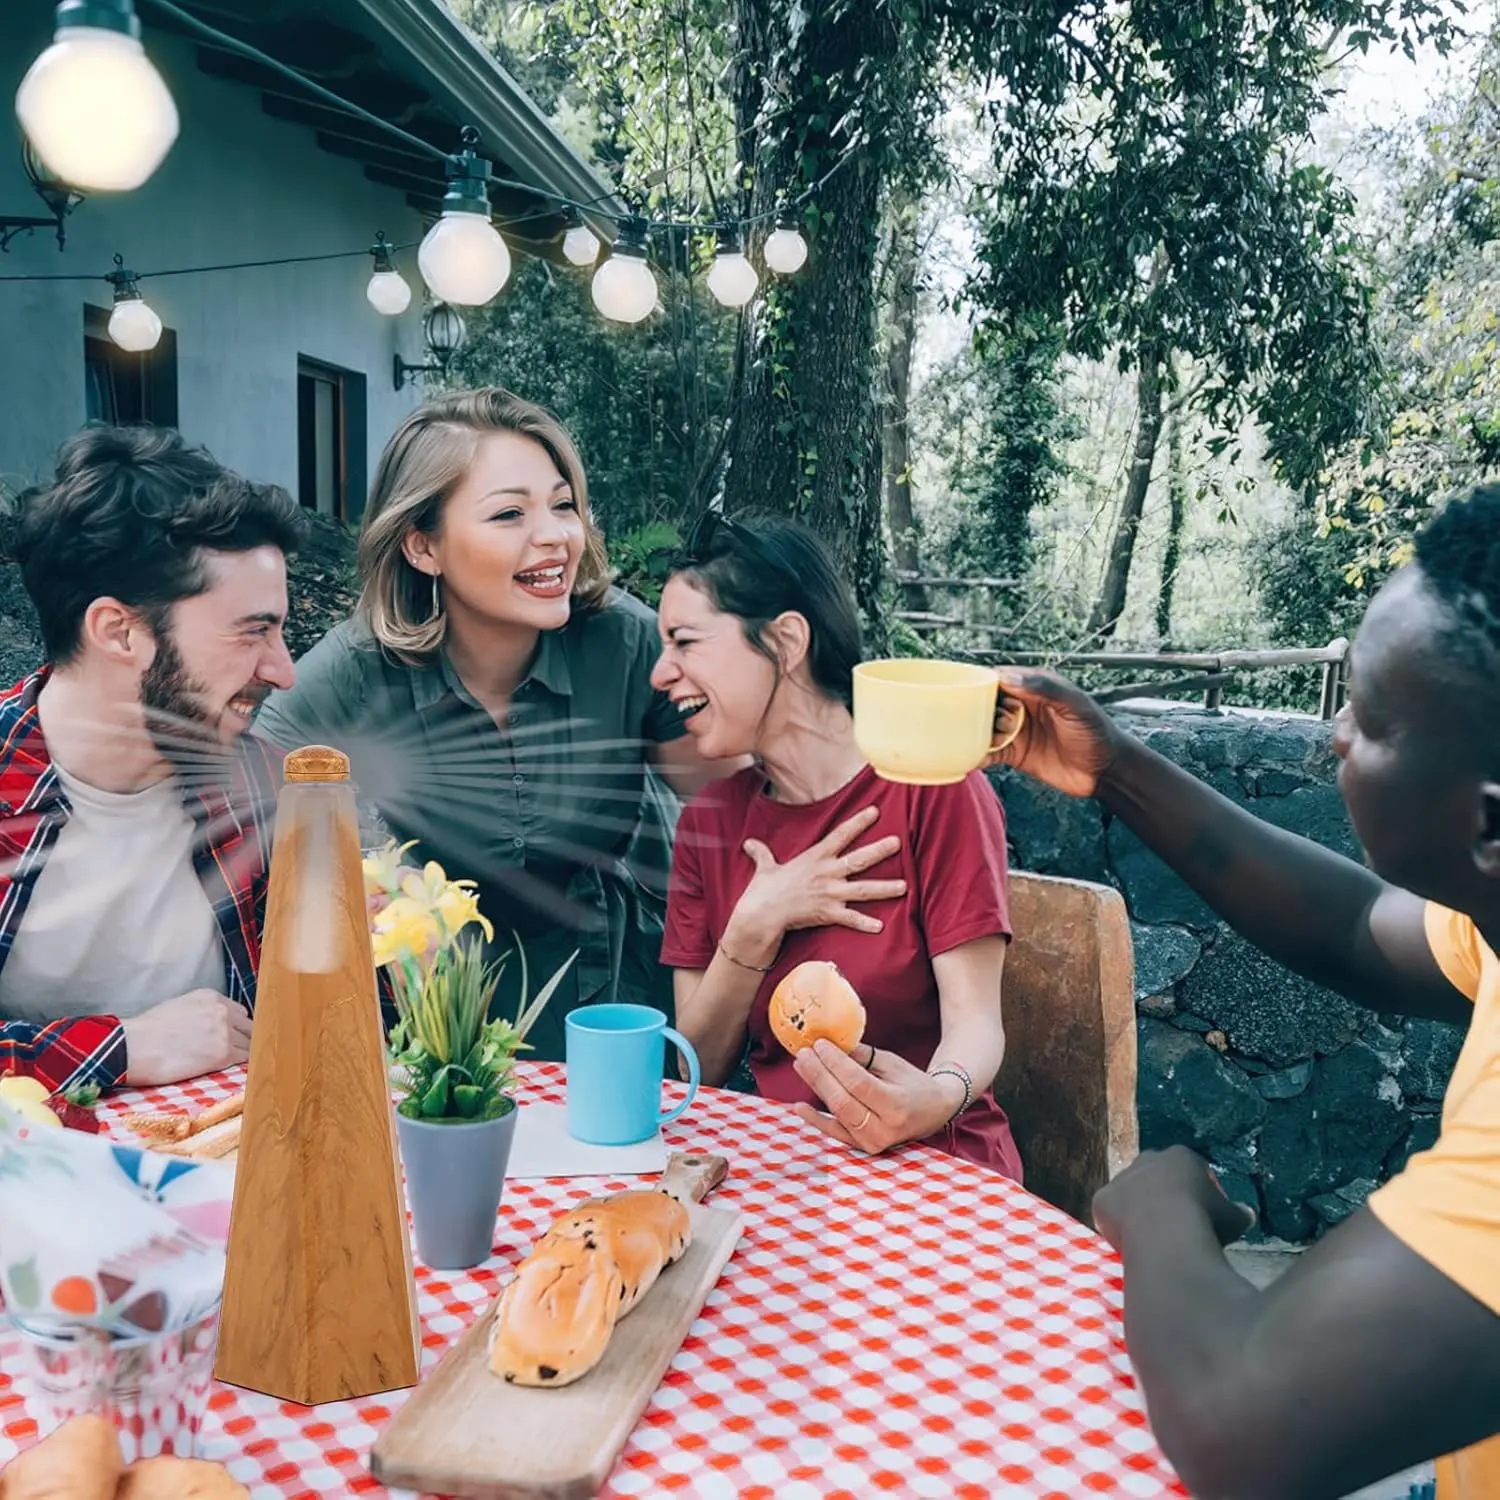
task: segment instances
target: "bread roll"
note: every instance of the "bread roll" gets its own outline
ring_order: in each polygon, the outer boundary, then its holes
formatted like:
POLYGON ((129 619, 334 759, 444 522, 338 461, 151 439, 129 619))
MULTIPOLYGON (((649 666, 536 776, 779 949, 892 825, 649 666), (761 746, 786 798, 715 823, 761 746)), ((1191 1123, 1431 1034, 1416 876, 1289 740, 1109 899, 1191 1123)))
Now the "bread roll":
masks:
POLYGON ((685 1206, 660 1190, 627 1191, 607 1197, 587 1199, 554 1223, 540 1244, 562 1239, 580 1239, 604 1246, 613 1255, 622 1280, 622 1298, 617 1317, 625 1317, 650 1290, 663 1268, 681 1257, 691 1239, 691 1223, 685 1206))
POLYGON ((806 961, 789 972, 777 985, 769 1005, 769 1024, 777 1040, 790 1053, 795 1054, 824 1038, 845 1052, 851 1052, 863 1036, 867 1016, 859 996, 833 963, 825 961, 806 961))
POLYGON ((500 1297, 490 1342, 490 1368, 509 1382, 527 1386, 558 1387, 573 1383, 602 1358, 618 1316, 625 1288, 611 1246, 586 1236, 541 1242, 522 1263, 500 1297))
POLYGON ((164 1456, 137 1461, 124 1471, 113 1500, 249 1500, 249 1491, 230 1476, 223 1465, 205 1461, 164 1456))
POLYGON ((84 1415, 69 1420, 40 1442, 22 1452, 0 1471, 0 1500, 113 1500, 124 1462, 115 1423, 98 1415, 84 1415))

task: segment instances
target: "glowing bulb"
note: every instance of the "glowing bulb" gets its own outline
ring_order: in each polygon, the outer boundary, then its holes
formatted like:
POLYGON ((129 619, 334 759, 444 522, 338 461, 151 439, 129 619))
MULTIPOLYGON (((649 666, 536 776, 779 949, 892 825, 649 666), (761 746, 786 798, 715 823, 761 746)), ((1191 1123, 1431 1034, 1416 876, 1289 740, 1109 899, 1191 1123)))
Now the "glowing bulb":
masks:
POLYGON ((366 292, 367 299, 377 312, 387 316, 398 316, 406 310, 410 303, 412 293, 409 285, 399 273, 393 270, 373 272, 367 287, 366 292))
POLYGON ((137 294, 115 302, 107 327, 108 336, 121 348, 131 352, 146 352, 156 347, 163 331, 161 319, 137 294))
POLYGON ((42 162, 65 183, 82 190, 131 191, 146 181, 160 164, 177 136, 180 121, 171 94, 139 42, 139 25, 127 0, 114 7, 63 5, 58 11, 82 10, 92 24, 57 26, 54 42, 37 58, 23 79, 15 99, 18 119, 42 162))
POLYGON ((707 277, 708 290, 725 307, 743 307, 754 296, 759 279, 754 267, 740 250, 718 252, 707 277))
POLYGON ((447 210, 427 234, 418 250, 418 263, 423 278, 437 300, 456 305, 483 305, 496 295, 509 277, 511 261, 507 245, 484 213, 447 210))
POLYGON ((592 298, 599 312, 613 321, 634 324, 646 318, 657 306, 658 290, 656 280, 644 255, 616 251, 594 274, 591 285, 592 298))
POLYGON ((787 275, 793 274, 805 264, 808 257, 808 245, 800 232, 794 227, 782 224, 769 235, 764 246, 764 260, 768 269, 778 274, 787 275))
POLYGON ((601 247, 599 240, 590 228, 582 224, 577 224, 568 229, 564 236, 562 248, 565 258, 575 266, 585 266, 593 264, 597 259, 601 247))

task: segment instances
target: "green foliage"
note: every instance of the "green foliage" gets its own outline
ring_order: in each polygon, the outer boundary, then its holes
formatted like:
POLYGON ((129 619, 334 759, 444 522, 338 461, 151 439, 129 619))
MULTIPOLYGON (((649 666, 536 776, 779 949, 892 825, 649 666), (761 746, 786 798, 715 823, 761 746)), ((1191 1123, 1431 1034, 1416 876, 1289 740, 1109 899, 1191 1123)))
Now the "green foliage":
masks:
POLYGON ((669 309, 667 320, 633 328, 609 323, 592 307, 586 273, 525 257, 519 260, 512 281, 495 302, 468 315, 469 339, 449 368, 449 384, 500 384, 549 408, 568 426, 579 448, 589 480, 591 505, 607 536, 619 536, 657 522, 681 525, 701 506, 717 448, 717 432, 731 377, 730 334, 720 320, 700 319, 705 294, 698 283, 664 282, 662 296, 669 309), (696 360, 681 327, 690 319, 697 321, 696 360))
POLYGON ((1068 467, 1058 455, 1062 445, 1078 435, 1078 423, 1063 411, 1058 376, 1061 341, 1047 329, 1027 326, 1009 334, 986 328, 926 384, 924 426, 931 435, 933 453, 944 461, 958 507, 941 550, 948 556, 945 571, 1024 579, 1033 561, 1032 516, 1049 502, 1068 467))
POLYGON ((398 1112, 409 1118, 436 1123, 489 1121, 508 1113, 515 1105, 509 1096, 515 1053, 525 1046, 525 1036, 555 992, 577 955, 572 955, 529 1003, 524 951, 520 948, 523 978, 516 1022, 488 1016, 507 956, 488 964, 478 939, 458 940, 438 953, 425 975, 408 970, 393 976, 393 992, 399 1019, 389 1038, 389 1051, 398 1093, 398 1112))
MULTIPOLYGON (((1126 366, 1148 349, 1187 356, 1208 374, 1193 401, 1227 434, 1253 411, 1269 437, 1271 457, 1296 487, 1313 479, 1328 448, 1361 429, 1375 372, 1369 329, 1369 286, 1353 227, 1352 200, 1327 171, 1300 156, 1333 83, 1326 70, 1329 39, 1355 27, 1354 46, 1395 35, 1397 5, 1305 0, 1268 7, 1177 5, 1174 0, 1139 0, 1106 13, 1070 5, 1057 26, 1012 35, 994 58, 1008 86, 994 109, 994 178, 981 192, 984 271, 972 291, 976 303, 1003 322, 1030 315, 1065 329, 1070 353, 1096 359, 1115 349, 1126 366)), ((1409 35, 1446 40, 1449 26, 1434 4, 1400 7, 1409 35)))
POLYGON ((618 584, 654 607, 659 604, 662 590, 669 575, 673 559, 683 546, 683 538, 677 527, 657 521, 632 530, 610 540, 609 553, 618 584))
POLYGON ((1322 474, 1317 521, 1322 551, 1352 594, 1365 595, 1410 557, 1412 536, 1445 496, 1500 474, 1500 138, 1500 119, 1494 104, 1500 80, 1499 31, 1488 39, 1467 85, 1426 123, 1421 150, 1406 162, 1399 198, 1403 221, 1383 260, 1388 289, 1380 304, 1377 330, 1391 376, 1383 418, 1334 456, 1322 474))

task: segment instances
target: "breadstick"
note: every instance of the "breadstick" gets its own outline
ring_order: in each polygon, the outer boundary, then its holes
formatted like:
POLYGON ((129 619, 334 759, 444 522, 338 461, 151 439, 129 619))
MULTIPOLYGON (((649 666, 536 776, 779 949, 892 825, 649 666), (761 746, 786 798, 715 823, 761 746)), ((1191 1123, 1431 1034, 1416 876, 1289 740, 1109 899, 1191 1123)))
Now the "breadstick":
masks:
POLYGON ((195 1135, 242 1114, 245 1101, 245 1094, 243 1090, 229 1098, 204 1110, 192 1118, 188 1131, 189 1135, 195 1135))
POLYGON ((185 1114, 143 1114, 127 1116, 123 1122, 132 1132, 148 1140, 161 1141, 182 1140, 190 1133, 192 1118, 185 1114))
POLYGON ((199 1160, 222 1158, 238 1150, 241 1138, 242 1116, 234 1116, 203 1131, 178 1140, 160 1142, 154 1148, 161 1153, 199 1160))

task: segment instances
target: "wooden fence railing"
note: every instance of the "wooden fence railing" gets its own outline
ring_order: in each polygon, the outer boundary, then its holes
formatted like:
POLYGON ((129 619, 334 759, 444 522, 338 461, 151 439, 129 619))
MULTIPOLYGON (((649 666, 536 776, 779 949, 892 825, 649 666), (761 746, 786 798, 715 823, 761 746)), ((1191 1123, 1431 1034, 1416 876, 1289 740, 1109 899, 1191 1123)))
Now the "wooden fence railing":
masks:
MULTIPOLYGON (((1137 697, 1201 693, 1205 707, 1219 707, 1225 690, 1237 676, 1271 668, 1295 666, 1319 666, 1322 670, 1318 713, 1323 720, 1331 720, 1343 704, 1349 643, 1342 637, 1320 648, 1236 649, 1213 652, 1173 652, 1151 653, 1131 651, 1058 653, 983 647, 963 650, 964 658, 996 664, 1044 665, 1066 672, 1070 666, 1085 666, 1125 672, 1164 671, 1173 675, 1133 680, 1093 693, 1098 702, 1116 702, 1137 697)), ((945 629, 980 635, 1008 634, 1009 626, 943 615, 936 611, 898 611, 896 616, 922 632, 945 629)), ((1003 591, 1019 586, 1015 579, 947 578, 897 574, 898 583, 909 586, 1003 591)))

